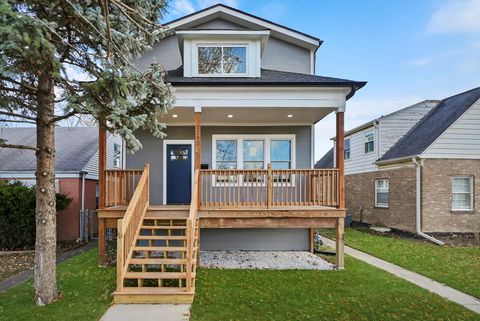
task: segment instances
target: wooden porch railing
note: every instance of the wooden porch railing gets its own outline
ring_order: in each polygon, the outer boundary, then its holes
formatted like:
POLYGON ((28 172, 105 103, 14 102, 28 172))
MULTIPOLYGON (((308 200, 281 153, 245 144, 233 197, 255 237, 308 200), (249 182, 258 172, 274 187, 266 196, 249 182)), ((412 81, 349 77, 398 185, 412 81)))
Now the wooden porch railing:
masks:
POLYGON ((106 207, 119 206, 125 206, 129 204, 132 198, 141 177, 143 170, 133 169, 124 170, 116 169, 111 170, 105 170, 104 175, 104 190, 102 191, 106 207))
POLYGON ((195 279, 192 275, 196 269, 197 259, 199 247, 199 229, 198 218, 199 192, 199 170, 197 169, 194 175, 194 182, 191 203, 189 211, 189 215, 187 219, 186 226, 187 249, 186 253, 187 257, 186 270, 186 290, 191 291, 195 286, 195 279))
POLYGON ((132 250, 142 222, 148 209, 149 203, 149 164, 146 164, 134 191, 133 195, 123 218, 118 220, 117 225, 118 230, 117 233, 117 289, 118 291, 122 290, 124 276, 128 268, 127 260, 132 254, 132 250))
POLYGON ((318 206, 339 207, 339 169, 303 169, 273 170, 269 164, 268 169, 250 170, 200 170, 199 185, 199 203, 201 208, 230 208, 247 207, 264 208, 284 206, 318 206))

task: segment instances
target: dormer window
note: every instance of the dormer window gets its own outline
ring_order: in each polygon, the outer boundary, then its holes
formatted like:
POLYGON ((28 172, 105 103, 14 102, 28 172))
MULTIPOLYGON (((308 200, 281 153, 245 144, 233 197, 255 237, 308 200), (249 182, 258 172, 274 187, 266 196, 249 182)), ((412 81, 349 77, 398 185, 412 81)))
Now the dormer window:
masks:
POLYGON ((197 62, 197 71, 199 75, 233 75, 231 74, 240 75, 247 75, 247 45, 228 44, 197 44, 197 53, 198 57, 197 62))

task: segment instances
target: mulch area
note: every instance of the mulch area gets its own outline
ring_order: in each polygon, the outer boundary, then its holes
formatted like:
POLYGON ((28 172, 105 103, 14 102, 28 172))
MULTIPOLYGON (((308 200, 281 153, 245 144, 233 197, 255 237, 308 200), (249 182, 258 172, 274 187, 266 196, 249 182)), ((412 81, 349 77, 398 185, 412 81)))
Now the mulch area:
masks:
MULTIPOLYGON (((23 251, 0 251, 0 281, 4 280, 21 272, 27 270, 32 269, 34 264, 34 250, 25 250, 23 251)), ((64 253, 84 245, 83 241, 82 243, 59 243, 57 246, 57 255, 64 253)))

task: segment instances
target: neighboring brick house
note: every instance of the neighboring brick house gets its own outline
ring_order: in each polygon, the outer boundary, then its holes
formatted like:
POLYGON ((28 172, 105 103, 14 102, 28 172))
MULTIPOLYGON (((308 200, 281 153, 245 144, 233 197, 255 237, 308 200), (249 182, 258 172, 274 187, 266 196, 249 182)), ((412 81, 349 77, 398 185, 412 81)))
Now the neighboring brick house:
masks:
MULTIPOLYGON (((345 133, 346 207, 353 220, 376 225, 417 233, 428 238, 424 233, 479 232, 480 225, 480 87, 439 101, 425 101, 382 117, 345 133)), ((328 163, 334 166, 334 153, 332 149, 318 163, 324 167, 328 163)))
MULTIPOLYGON (((56 191, 71 197, 72 201, 68 207, 57 214, 57 238, 61 241, 72 241, 78 239, 80 235, 80 213, 81 209, 95 210, 97 206, 98 156, 98 127, 80 127, 72 128, 59 126, 56 130, 56 191)), ((0 180, 19 180, 30 186, 35 185, 35 171, 36 163, 34 151, 0 148, 0 180)), ((18 144, 36 146, 36 128, 5 127, 0 129, 0 138, 11 144, 18 144)), ((110 134, 107 139, 107 168, 124 168, 122 138, 110 134)))

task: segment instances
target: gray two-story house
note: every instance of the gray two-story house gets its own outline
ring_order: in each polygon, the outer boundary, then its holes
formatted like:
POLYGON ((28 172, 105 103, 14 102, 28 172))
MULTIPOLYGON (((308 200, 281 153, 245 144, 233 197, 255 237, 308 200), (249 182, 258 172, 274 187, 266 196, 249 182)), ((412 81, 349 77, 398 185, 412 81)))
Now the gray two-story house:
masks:
POLYGON ((140 69, 154 62, 161 63, 168 72, 168 80, 175 89, 176 100, 174 109, 160 119, 167 125, 165 139, 159 139, 146 132, 136 132, 144 149, 126 157, 126 171, 103 171, 101 186, 100 234, 99 255, 102 264, 104 252, 104 230, 109 227, 118 227, 118 282, 114 300, 119 302, 190 302, 194 292, 196 258, 199 250, 313 250, 313 227, 337 227, 337 266, 343 268, 343 221, 344 217, 343 158, 336 169, 314 169, 314 125, 330 113, 336 113, 338 141, 343 142, 343 122, 346 102, 366 83, 316 75, 315 70, 316 53, 322 43, 318 38, 223 5, 216 5, 165 24, 175 32, 147 52, 136 62, 140 69))

